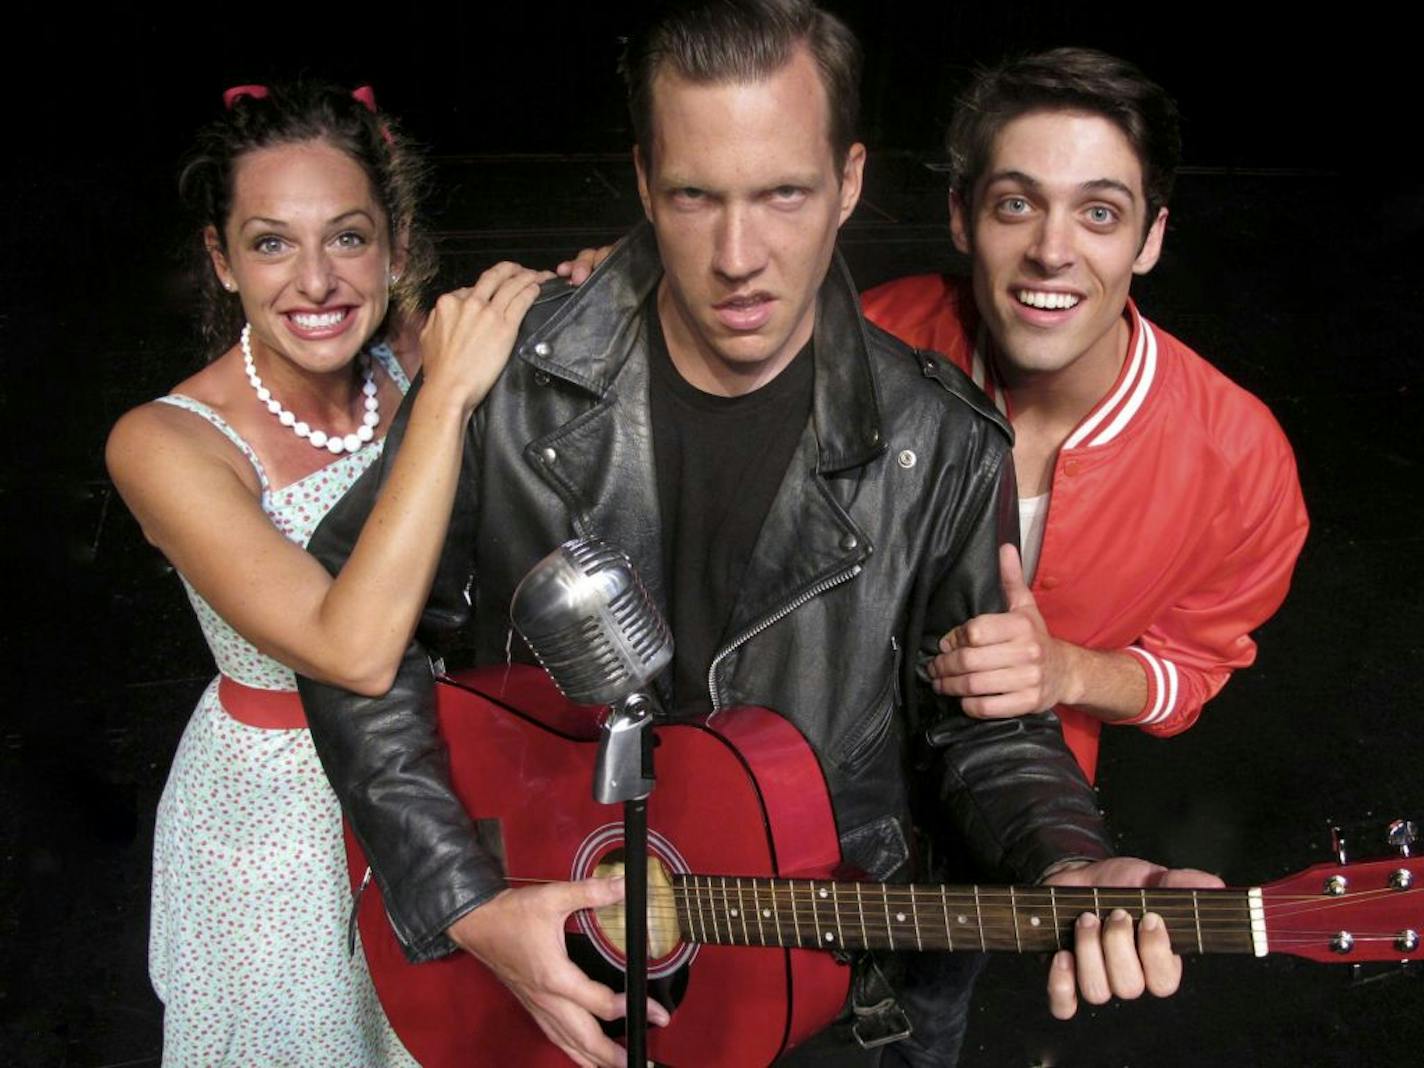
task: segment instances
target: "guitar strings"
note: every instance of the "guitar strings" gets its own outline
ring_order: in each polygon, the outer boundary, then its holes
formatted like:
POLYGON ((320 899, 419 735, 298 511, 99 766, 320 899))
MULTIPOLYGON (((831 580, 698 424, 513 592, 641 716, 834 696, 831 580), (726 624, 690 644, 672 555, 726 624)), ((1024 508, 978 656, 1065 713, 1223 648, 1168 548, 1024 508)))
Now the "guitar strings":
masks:
MULTIPOLYGON (((1176 910, 1204 914, 1225 912, 1235 916, 1250 907, 1246 888, 1099 888, 1063 887, 1032 887, 977 891, 928 889, 922 886, 789 880, 774 886, 771 882, 687 885, 684 877, 675 877, 673 882, 653 892, 683 900, 730 907, 734 898, 778 905, 785 901, 818 909, 876 909, 886 907, 929 907, 942 912, 945 905, 971 910, 1038 907, 1051 910, 1055 904, 1062 910, 1109 911, 1113 908, 1141 909, 1145 896, 1149 911, 1176 910), (867 893, 854 888, 870 886, 877 888, 867 893), (875 892, 884 885, 884 894, 875 892)), ((1266 914, 1278 916, 1341 909, 1381 898, 1397 899, 1417 896, 1423 888, 1377 888, 1333 896, 1263 893, 1262 906, 1266 914)), ((509 876, 511 883, 544 884, 560 880, 509 876)))
MULTIPOLYGON (((881 944, 882 935, 891 946, 922 948, 927 937, 932 949, 952 948, 971 949, 1045 951, 1063 945, 1063 936, 1070 933, 1075 917, 1065 918, 1059 927, 1018 928, 1006 923, 987 923, 946 930, 941 925, 927 923, 917 927, 905 922, 885 924, 851 915, 806 917, 805 922, 792 925, 770 917, 738 916, 700 917, 680 913, 675 917, 681 941, 697 943, 831 948, 822 942, 826 931, 835 929, 840 944, 851 946, 868 943, 881 944)), ((1200 943, 1194 942, 1191 923, 1173 931, 1174 944, 1178 950, 1189 951, 1194 948, 1248 952, 1254 947, 1247 928, 1239 923, 1229 929, 1202 925, 1200 943), (1221 935, 1231 935, 1230 941, 1222 941, 1221 935)), ((1335 928, 1301 929, 1271 933, 1269 945, 1278 950, 1293 946, 1327 947, 1337 932, 1335 928)), ((1396 943, 1401 931, 1355 930, 1353 934, 1355 944, 1396 943)), ((622 923, 604 924, 609 930, 622 930, 622 923)), ((669 918, 666 908, 662 910, 662 920, 669 918)))
MULTIPOLYGON (((882 884, 827 884, 808 881, 805 888, 758 883, 750 886, 703 884, 688 887, 685 882, 672 884, 671 893, 701 901, 730 903, 734 896, 750 895, 758 902, 769 896, 774 905, 789 900, 810 902, 814 893, 816 907, 832 908, 832 897, 853 899, 838 902, 842 907, 865 908, 930 906, 938 910, 946 903, 961 909, 982 910, 985 906, 1022 909, 1026 907, 1074 909, 1081 911, 1105 911, 1115 907, 1140 910, 1145 902, 1151 912, 1176 909, 1203 915, 1225 912, 1235 915, 1250 906, 1246 889, 1237 888, 1098 888, 1034 888, 972 892, 927 890, 921 887, 886 887, 884 894, 856 892, 856 886, 874 886, 878 889, 882 884), (829 896, 819 894, 820 888, 835 885, 829 896)), ((1420 889, 1379 888, 1335 896, 1263 893, 1262 906, 1268 916, 1278 917, 1351 907, 1381 898, 1397 900, 1418 895, 1420 889)))
MULTIPOLYGON (((1083 912, 1093 911, 1091 888, 1054 888, 1056 897, 1080 900, 1059 901, 1063 912, 1056 928, 1000 915, 1006 906, 994 903, 984 915, 985 898, 1008 896, 1006 891, 981 891, 977 905, 970 896, 956 902, 920 887, 900 887, 902 897, 888 886, 884 895, 857 893, 854 888, 881 884, 829 884, 807 881, 807 888, 836 888, 829 897, 804 898, 805 891, 790 885, 774 888, 769 881, 750 886, 731 877, 732 884, 688 886, 680 880, 666 887, 660 897, 682 898, 681 906, 650 901, 649 919, 688 928, 701 925, 703 941, 710 923, 714 941, 724 940, 767 945, 766 929, 769 925, 779 945, 794 928, 799 945, 801 927, 811 934, 835 925, 839 933, 849 926, 853 937, 884 936, 909 944, 921 942, 925 934, 937 942, 941 931, 952 940, 956 929, 961 942, 1059 938, 1083 912), (883 911, 890 905, 915 906, 917 891, 939 915, 889 920, 883 911), (961 904, 976 914, 972 925, 956 913, 957 925, 949 925, 944 903, 961 904), (780 905, 784 899, 792 916, 780 916, 780 905), (745 896, 753 896, 753 909, 746 908, 745 896), (773 895, 769 908, 764 898, 768 891, 773 895), (841 894, 856 901, 838 900, 841 894)), ((1161 888, 1152 894, 1167 893, 1183 903, 1149 902, 1148 908, 1162 916, 1184 948, 1190 948, 1191 934, 1247 937, 1250 914, 1240 890, 1203 889, 1195 892, 1209 901, 1212 895, 1233 895, 1238 902, 1210 911, 1186 904, 1192 890, 1161 888)), ((1419 891, 1379 889, 1324 900, 1303 895, 1272 895, 1286 904, 1267 904, 1266 914, 1277 922, 1283 915, 1314 916, 1368 898, 1409 896, 1419 891)), ((1334 929, 1299 927, 1283 930, 1277 927, 1269 932, 1269 942, 1276 946, 1308 944, 1333 937, 1334 929)), ((1101 912, 1124 906, 1140 910, 1142 892, 1129 888, 1099 889, 1096 905, 1101 912)), ((1356 943, 1397 940, 1401 931, 1353 930, 1356 943)), ((1018 893, 1048 897, 1042 887, 1018 893)), ((536 883, 553 881, 516 878, 510 881, 536 883)))

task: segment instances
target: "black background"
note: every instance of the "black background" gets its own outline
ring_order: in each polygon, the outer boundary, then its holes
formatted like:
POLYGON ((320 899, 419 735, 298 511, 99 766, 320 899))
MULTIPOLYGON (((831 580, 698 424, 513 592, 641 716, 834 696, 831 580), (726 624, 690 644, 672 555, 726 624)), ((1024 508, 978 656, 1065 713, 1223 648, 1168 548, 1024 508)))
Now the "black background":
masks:
MULTIPOLYGON (((12 35, 0 130, 7 160, 0 179, 0 410, 9 621, 3 644, 10 679, 0 763, 4 871, 0 883, 1 1063, 155 1065, 162 1012, 146 981, 147 878, 154 806, 183 723, 213 668, 171 570, 144 542, 102 470, 102 439, 121 411, 163 392, 198 365, 192 309, 177 258, 176 165, 195 127, 216 112, 223 87, 310 72, 376 88, 380 103, 437 153, 439 193, 432 207, 447 281, 511 254, 537 265, 618 233, 639 215, 626 153, 630 139, 613 61, 635 5, 584 3, 488 12, 411 7, 374 13, 227 8, 164 19, 138 11, 33 13, 12 35)), ((1424 211, 1413 147, 1413 26, 1390 16, 1314 18, 1228 7, 1165 11, 1055 3, 943 8, 885 1, 836 4, 867 45, 864 136, 872 151, 865 202, 845 231, 843 247, 860 284, 951 265, 938 163, 940 134, 968 68, 1012 50, 1085 43, 1129 56, 1177 95, 1185 117, 1186 157, 1163 262, 1135 291, 1146 312, 1270 403, 1296 447, 1313 526, 1290 600, 1262 632, 1258 666, 1236 678, 1190 733, 1162 742, 1128 730, 1106 735, 1100 777, 1103 801, 1125 851, 1219 871, 1232 883, 1259 883, 1324 858, 1332 818, 1368 853, 1387 819, 1422 811, 1416 714, 1421 662, 1419 250, 1424 211)), ((965 1064, 1366 1064, 1409 1057, 1424 1032, 1416 977, 1363 975, 1275 958, 1191 961, 1184 993, 1169 1002, 1095 1009, 1074 1025, 1055 1024, 1043 1010, 1041 961, 999 960, 987 975, 965 1054, 965 1064)))

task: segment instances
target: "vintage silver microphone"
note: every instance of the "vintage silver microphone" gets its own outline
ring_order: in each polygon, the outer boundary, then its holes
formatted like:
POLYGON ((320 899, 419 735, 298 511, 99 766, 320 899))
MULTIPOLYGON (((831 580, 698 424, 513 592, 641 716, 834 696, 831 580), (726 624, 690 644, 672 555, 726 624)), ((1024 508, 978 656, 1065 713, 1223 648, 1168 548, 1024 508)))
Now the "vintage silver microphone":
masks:
POLYGON ((594 799, 605 804, 624 802, 624 820, 627 1041, 628 1064, 645 1065, 647 1014, 647 798, 654 787, 652 722, 657 703, 646 688, 672 658, 673 644, 669 630, 626 555, 592 536, 566 542, 536 565, 517 586, 511 602, 511 621, 564 695, 579 704, 609 704, 610 710, 602 725, 593 786, 594 799))
POLYGON ((591 536, 566 542, 535 565, 515 589, 511 607, 512 621, 562 692, 579 704, 610 704, 647 685, 670 661, 673 649, 671 635, 626 554, 591 536))
POLYGON ((566 542, 534 566, 515 589, 511 605, 511 621, 563 694, 577 704, 609 704, 611 713, 604 722, 594 789, 594 798, 604 804, 646 796, 651 787, 649 727, 657 704, 646 688, 672 659, 673 644, 670 632, 626 554, 591 536, 566 542))

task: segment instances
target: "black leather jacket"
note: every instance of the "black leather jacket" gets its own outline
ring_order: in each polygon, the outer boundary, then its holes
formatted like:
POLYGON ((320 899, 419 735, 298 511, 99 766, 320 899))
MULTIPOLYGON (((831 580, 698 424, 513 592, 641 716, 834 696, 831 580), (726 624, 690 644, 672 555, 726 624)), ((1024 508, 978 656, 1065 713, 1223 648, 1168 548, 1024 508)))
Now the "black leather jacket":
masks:
MULTIPOLYGON (((925 686, 921 671, 943 633, 977 613, 1002 610, 995 551, 1016 530, 1009 429, 974 386, 944 361, 918 354, 861 319, 856 291, 838 258, 819 294, 815 331, 813 413, 764 524, 708 682, 712 705, 765 704, 792 720, 813 744, 826 774, 847 863, 878 879, 906 875, 911 805, 930 832, 948 828, 985 875, 1031 882, 1064 856, 1096 858, 1110 853, 1096 804, 1050 715, 977 723, 925 686)), ((594 534, 629 553, 655 600, 663 600, 659 510, 649 418, 646 303, 662 275, 655 242, 644 225, 578 291, 554 284, 531 309, 507 369, 474 417, 449 538, 420 635, 428 643, 466 620, 472 603, 478 661, 501 662, 510 639, 508 608, 513 588, 533 564, 572 535, 594 534)), ((412 960, 448 951, 447 926, 504 887, 496 862, 475 844, 469 819, 448 790, 443 747, 434 730, 431 669, 419 642, 408 652, 391 693, 375 700, 301 680, 314 742, 383 892, 394 928, 412 960)), ((309 547, 333 572, 348 554, 400 438, 406 403, 383 457, 321 525, 309 547)), ((514 655, 533 661, 515 635, 514 655)))

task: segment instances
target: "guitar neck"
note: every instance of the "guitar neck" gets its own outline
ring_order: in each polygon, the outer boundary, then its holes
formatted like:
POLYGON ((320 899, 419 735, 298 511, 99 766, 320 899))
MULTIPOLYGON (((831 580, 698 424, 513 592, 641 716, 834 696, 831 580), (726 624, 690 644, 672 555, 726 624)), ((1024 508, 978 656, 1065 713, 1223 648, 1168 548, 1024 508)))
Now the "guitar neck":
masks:
POLYGON ((1103 917, 1119 907, 1136 918, 1153 911, 1165 919, 1174 949, 1180 953, 1266 953, 1261 891, 1245 889, 1202 890, 1176 889, 900 885, 812 880, 684 875, 672 878, 680 927, 686 939, 702 943, 854 950, 859 949, 1036 952, 1072 947, 1075 918, 1088 911, 1103 917))

